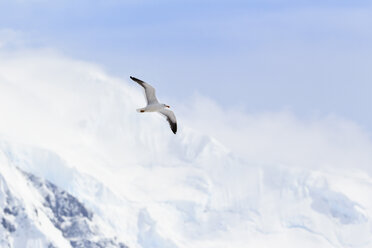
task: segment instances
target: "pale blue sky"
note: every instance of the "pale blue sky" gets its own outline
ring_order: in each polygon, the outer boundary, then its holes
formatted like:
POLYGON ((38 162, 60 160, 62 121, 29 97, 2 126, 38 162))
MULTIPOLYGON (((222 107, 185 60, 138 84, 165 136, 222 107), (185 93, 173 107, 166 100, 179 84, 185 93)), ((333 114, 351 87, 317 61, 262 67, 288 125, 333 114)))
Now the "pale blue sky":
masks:
POLYGON ((112 74, 125 78, 134 75, 155 85, 160 93, 170 99, 184 101, 198 92, 230 107, 239 107, 250 113, 290 109, 303 119, 334 114, 357 122, 372 132, 372 117, 370 113, 372 85, 372 6, 370 1, 346 1, 342 0, 304 1, 269 0, 257 1, 165 1, 45 1, 41 0, 27 1, 0 1, 0 30, 9 29, 19 32, 24 46, 54 48, 69 56, 101 64, 112 74))

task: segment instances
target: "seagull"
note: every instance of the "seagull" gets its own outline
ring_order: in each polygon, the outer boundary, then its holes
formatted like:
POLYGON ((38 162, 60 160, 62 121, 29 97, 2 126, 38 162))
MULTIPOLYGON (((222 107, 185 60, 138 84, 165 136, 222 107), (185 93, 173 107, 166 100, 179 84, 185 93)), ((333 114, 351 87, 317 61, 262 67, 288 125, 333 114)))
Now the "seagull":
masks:
POLYGON ((166 108, 170 108, 170 106, 162 103, 159 103, 155 95, 155 90, 152 86, 141 80, 134 77, 130 76, 131 79, 136 82, 144 88, 147 102, 147 106, 143 108, 137 109, 137 111, 141 113, 148 112, 157 112, 164 116, 168 122, 170 126, 173 133, 176 134, 177 130, 177 123, 176 118, 173 112, 166 108))

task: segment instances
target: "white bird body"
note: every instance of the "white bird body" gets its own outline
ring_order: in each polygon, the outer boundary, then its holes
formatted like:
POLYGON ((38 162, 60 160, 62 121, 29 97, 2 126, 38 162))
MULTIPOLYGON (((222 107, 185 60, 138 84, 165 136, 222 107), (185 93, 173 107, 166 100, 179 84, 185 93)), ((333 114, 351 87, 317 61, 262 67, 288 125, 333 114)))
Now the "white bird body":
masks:
POLYGON ((174 134, 176 134, 177 130, 177 123, 176 118, 173 112, 171 110, 166 109, 171 107, 165 104, 159 103, 155 95, 155 89, 150 85, 141 80, 138 79, 134 77, 130 77, 131 79, 139 84, 144 88, 147 102, 147 106, 146 107, 137 109, 137 111, 142 113, 147 112, 157 112, 166 117, 167 120, 170 125, 171 129, 174 134))
POLYGON ((158 112, 160 110, 165 108, 164 104, 156 103, 152 104, 150 104, 143 108, 137 109, 138 112, 158 112))

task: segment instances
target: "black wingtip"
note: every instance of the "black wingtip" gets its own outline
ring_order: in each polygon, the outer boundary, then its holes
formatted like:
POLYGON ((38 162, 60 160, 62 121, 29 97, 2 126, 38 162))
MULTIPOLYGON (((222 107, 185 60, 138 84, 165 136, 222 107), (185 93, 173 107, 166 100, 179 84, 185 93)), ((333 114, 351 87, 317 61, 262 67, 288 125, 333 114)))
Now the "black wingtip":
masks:
POLYGON ((130 77, 131 79, 135 81, 143 81, 135 77, 131 76, 130 77))
POLYGON ((177 130, 177 123, 175 123, 171 125, 171 129, 174 134, 176 134, 177 130))
POLYGON ((144 82, 141 80, 135 77, 131 76, 130 75, 130 79, 131 79, 136 82, 142 85, 142 87, 144 82))

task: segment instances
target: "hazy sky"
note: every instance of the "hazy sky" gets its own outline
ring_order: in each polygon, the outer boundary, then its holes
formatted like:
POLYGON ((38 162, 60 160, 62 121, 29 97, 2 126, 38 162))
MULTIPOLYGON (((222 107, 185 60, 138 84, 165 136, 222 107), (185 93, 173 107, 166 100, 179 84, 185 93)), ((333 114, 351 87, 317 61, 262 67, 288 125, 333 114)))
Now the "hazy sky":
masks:
POLYGON ((166 1, 114 1, 46 1, 40 0, 22 1, 0 0, 0 46, 7 49, 18 49, 22 47, 51 48, 71 57, 94 62, 104 66, 109 73, 125 78, 134 75, 157 86, 159 94, 171 100, 184 102, 197 92, 211 98, 221 104, 232 108, 237 107, 249 113, 272 112, 289 109, 301 118, 316 118, 331 115, 336 115, 356 122, 372 132, 372 117, 370 113, 372 85, 372 6, 370 1, 346 1, 342 0, 304 1, 269 0, 257 1, 166 1))

